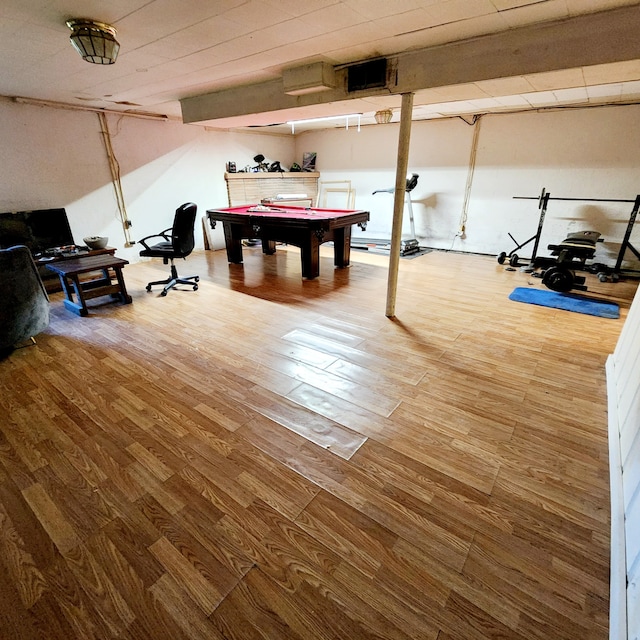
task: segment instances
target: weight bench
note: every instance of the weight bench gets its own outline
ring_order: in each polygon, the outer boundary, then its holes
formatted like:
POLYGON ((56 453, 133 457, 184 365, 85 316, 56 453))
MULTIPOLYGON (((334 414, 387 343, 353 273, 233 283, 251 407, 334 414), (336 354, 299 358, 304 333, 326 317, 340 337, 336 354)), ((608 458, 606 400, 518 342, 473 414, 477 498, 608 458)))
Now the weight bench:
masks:
MULTIPOLYGON (((534 259, 533 268, 543 268, 542 277, 543 284, 554 291, 565 292, 573 289, 586 290, 585 277, 576 275, 574 270, 594 270, 586 267, 586 262, 595 256, 597 242, 602 242, 601 233, 594 231, 581 231, 568 234, 561 243, 548 245, 551 255, 556 257, 541 257, 534 259)), ((608 268, 604 265, 595 265, 604 273, 608 268)), ((598 277, 602 280, 599 272, 598 277)))

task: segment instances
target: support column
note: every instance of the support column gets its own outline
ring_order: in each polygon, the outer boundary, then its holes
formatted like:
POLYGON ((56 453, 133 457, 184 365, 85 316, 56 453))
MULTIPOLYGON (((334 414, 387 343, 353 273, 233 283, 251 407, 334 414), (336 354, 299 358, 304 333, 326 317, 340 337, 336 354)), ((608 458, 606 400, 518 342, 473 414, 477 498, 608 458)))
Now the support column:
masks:
POLYGON ((386 316, 391 318, 395 316, 395 307, 399 262, 401 246, 403 213, 405 198, 409 147, 414 93, 403 93, 402 97, 400 127, 397 160, 396 176, 394 196, 394 204, 388 278, 386 316))

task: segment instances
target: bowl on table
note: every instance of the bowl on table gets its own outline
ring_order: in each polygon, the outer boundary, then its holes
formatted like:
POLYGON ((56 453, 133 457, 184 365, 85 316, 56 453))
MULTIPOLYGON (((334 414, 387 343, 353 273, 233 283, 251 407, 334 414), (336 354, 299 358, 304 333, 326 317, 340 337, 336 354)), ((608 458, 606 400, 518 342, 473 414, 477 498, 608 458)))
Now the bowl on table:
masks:
POLYGON ((96 250, 105 248, 107 246, 108 238, 109 237, 95 236, 84 237, 83 240, 85 244, 89 249, 96 250))

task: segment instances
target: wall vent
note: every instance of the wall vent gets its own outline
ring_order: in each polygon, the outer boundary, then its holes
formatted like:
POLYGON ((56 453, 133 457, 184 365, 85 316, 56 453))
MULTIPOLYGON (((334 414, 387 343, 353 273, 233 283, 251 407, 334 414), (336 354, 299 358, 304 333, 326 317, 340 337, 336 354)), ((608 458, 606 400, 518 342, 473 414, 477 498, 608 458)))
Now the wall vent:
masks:
POLYGON ((347 69, 348 80, 347 81, 348 92, 353 92, 368 89, 385 87, 387 84, 387 58, 382 58, 350 66, 347 69))

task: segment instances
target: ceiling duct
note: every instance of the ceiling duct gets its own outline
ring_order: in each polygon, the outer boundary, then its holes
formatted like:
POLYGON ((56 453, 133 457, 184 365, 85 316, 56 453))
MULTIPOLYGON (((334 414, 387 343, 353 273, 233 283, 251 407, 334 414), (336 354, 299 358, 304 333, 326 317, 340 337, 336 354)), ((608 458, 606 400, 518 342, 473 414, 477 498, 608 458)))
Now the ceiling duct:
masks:
POLYGON ((329 90, 335 88, 335 75, 333 67, 324 61, 290 69, 284 70, 283 75, 283 82, 284 92, 289 95, 301 95, 329 90))
POLYGON ((381 58, 347 67, 347 82, 348 92, 352 92, 377 88, 384 88, 387 84, 387 58, 381 58))

